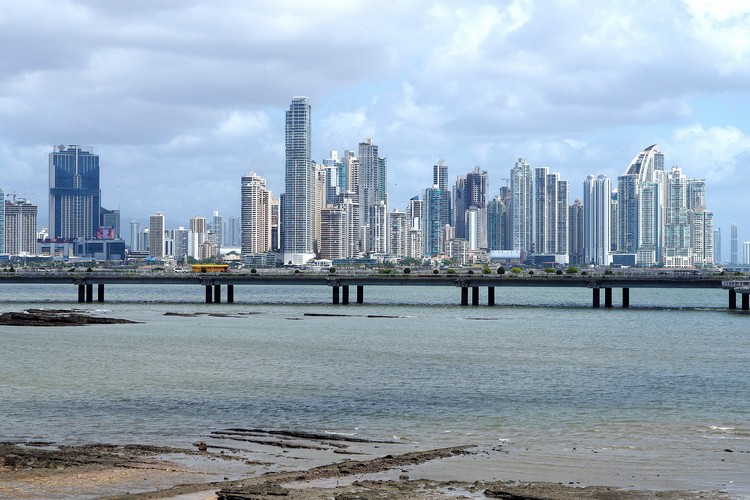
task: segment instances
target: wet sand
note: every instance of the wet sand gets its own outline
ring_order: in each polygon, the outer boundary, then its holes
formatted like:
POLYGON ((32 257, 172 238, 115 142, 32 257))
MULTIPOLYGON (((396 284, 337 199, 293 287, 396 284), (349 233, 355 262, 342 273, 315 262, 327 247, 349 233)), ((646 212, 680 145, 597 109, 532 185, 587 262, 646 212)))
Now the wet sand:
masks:
POLYGON ((480 449, 471 445, 437 449, 424 449, 415 444, 396 441, 370 441, 341 435, 254 429, 228 429, 213 432, 203 440, 183 448, 136 445, 119 446, 102 444, 59 446, 52 443, 0 443, 0 498, 107 498, 140 499, 172 498, 186 500, 209 499, 236 500, 267 498, 309 499, 442 498, 562 499, 575 498, 623 499, 628 498, 734 498, 724 491, 681 491, 596 485, 595 479, 588 485, 572 480, 546 483, 518 481, 499 470, 493 480, 474 480, 469 472, 476 460, 489 453, 510 455, 499 446, 492 450, 480 449))

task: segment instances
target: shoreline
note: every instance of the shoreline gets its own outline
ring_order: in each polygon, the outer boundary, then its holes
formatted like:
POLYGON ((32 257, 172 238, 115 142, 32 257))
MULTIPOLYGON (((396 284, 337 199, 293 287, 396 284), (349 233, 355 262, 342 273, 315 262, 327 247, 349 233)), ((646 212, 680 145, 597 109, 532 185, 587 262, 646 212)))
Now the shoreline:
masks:
MULTIPOLYGON (((119 445, 97 444, 70 446, 41 442, 0 444, 0 498, 73 498, 218 500, 235 500, 282 497, 293 499, 409 497, 414 498, 488 498, 524 499, 605 498, 614 500, 629 498, 743 498, 739 495, 717 489, 700 491, 584 484, 571 476, 569 481, 529 481, 497 469, 494 478, 475 479, 469 471, 490 451, 470 444, 438 449, 422 449, 412 443, 370 441, 325 434, 234 429, 228 435, 216 436, 193 444, 192 449, 143 445, 119 445)), ((498 448, 497 453, 511 454, 498 448)))

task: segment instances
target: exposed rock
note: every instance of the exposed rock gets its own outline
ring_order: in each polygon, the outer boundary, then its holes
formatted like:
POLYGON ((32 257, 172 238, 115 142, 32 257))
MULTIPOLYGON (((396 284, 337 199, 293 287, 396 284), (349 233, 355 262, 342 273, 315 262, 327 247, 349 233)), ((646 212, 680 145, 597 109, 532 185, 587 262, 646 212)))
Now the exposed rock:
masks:
POLYGON ((124 319, 101 317, 92 315, 86 311, 78 310, 57 310, 29 309, 21 312, 8 312, 0 314, 0 325, 11 326, 76 326, 90 324, 108 324, 131 323, 137 323, 139 322, 124 319))

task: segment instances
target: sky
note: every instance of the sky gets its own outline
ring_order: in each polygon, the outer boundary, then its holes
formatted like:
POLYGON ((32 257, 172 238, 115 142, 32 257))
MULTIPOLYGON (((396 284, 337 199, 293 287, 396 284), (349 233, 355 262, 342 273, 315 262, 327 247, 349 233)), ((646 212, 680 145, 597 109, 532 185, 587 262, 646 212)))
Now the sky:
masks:
POLYGON ((187 226, 190 217, 218 211, 225 217, 240 215, 240 177, 252 171, 265 178, 275 197, 284 190, 284 114, 293 96, 308 96, 312 107, 312 157, 320 163, 333 150, 356 150, 359 142, 370 137, 387 159, 390 209, 404 209, 408 200, 432 184, 432 166, 442 159, 447 162, 451 179, 478 167, 487 170, 492 194, 499 192, 516 160, 524 156, 533 167, 546 166, 571 183, 570 202, 581 196, 585 176, 605 174, 615 182, 640 150, 657 142, 665 155, 665 167, 680 166, 686 176, 707 179, 707 204, 723 234, 723 255, 729 257, 729 224, 738 223, 741 240, 750 239, 750 168, 750 2, 743 0, 636 0, 382 1, 127 0, 0 0, 0 189, 38 204, 40 226, 47 224, 48 156, 55 144, 89 145, 100 156, 102 205, 121 210, 122 225, 163 211, 168 227, 187 226))

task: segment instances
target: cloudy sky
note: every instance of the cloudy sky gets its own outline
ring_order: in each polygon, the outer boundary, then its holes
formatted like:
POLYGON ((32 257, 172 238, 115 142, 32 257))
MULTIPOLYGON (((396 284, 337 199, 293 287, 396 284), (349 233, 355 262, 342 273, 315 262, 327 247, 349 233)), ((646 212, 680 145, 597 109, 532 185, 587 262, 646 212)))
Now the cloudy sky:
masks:
POLYGON ((388 159, 391 208, 404 208, 407 200, 432 183, 432 165, 445 158, 451 178, 479 166, 488 171, 493 193, 502 185, 517 157, 526 157, 532 166, 547 166, 571 182, 571 200, 581 196, 582 180, 589 174, 622 175, 637 151, 658 142, 668 167, 678 164, 686 175, 707 179, 709 206, 724 234, 724 258, 729 256, 729 224, 740 224, 740 239, 750 239, 750 24, 750 2, 743 0, 585 0, 431 1, 385 2, 379 1, 127 0, 0 0, 0 189, 20 193, 40 206, 40 224, 47 223, 48 155, 54 144, 86 144, 101 156, 103 206, 121 209, 123 224, 161 210, 169 227, 185 226, 192 215, 239 215, 239 178, 252 170, 265 178, 276 196, 283 191, 285 110, 293 96, 309 96, 313 110, 313 158, 320 161, 332 150, 356 149, 360 140, 371 137, 388 159))

